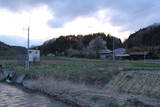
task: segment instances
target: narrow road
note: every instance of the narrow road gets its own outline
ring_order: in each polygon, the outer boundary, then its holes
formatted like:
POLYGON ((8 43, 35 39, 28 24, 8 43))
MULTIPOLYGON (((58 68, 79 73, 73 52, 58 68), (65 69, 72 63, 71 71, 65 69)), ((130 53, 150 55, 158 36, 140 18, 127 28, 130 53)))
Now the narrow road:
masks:
POLYGON ((69 106, 61 102, 55 100, 49 97, 42 94, 37 93, 33 93, 27 92, 19 88, 2 83, 0 83, 0 107, 72 107, 70 106, 69 106))

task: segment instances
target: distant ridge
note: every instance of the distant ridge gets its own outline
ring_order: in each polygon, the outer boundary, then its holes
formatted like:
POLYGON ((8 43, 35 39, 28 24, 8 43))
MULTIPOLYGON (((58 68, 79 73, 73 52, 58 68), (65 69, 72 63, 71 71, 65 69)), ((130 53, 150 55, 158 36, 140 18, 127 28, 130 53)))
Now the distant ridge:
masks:
POLYGON ((140 47, 159 47, 160 45, 160 23, 155 23, 151 25, 142 29, 141 29, 134 33, 130 35, 128 39, 124 42, 124 44, 127 48, 140 47))
POLYGON ((6 44, 5 43, 0 41, 0 56, 9 56, 18 55, 22 55, 26 53, 26 48, 25 47, 17 46, 13 46, 6 44))

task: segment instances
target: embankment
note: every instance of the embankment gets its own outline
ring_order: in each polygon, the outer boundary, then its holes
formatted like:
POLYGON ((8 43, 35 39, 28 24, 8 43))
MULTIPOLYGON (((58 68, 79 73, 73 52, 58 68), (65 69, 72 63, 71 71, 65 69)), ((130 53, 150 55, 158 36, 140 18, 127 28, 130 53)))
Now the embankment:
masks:
MULTIPOLYGON (((146 96, 155 98, 160 99, 160 75, 154 74, 143 73, 129 72, 122 72, 120 73, 107 84, 105 88, 108 90, 113 91, 111 92, 126 93, 131 94, 144 95, 146 96)), ((151 70, 150 72, 152 72, 151 70)))
MULTIPOLYGON (((144 88, 148 88, 146 84, 150 85, 148 82, 153 82, 158 84, 153 84, 154 86, 150 91, 154 90, 153 88, 157 88, 155 89, 159 90, 158 86, 159 82, 156 82, 160 79, 151 76, 147 74, 145 75, 136 74, 132 73, 121 72, 107 83, 105 89, 99 89, 95 87, 82 84, 78 83, 74 83, 66 79, 67 80, 59 80, 55 79, 52 75, 44 75, 42 74, 37 76, 36 74, 32 75, 28 75, 23 81, 23 85, 24 87, 32 90, 39 91, 54 97, 66 103, 71 104, 77 107, 123 107, 131 107, 129 106, 138 107, 142 107, 140 106, 147 107, 159 107, 160 105, 159 99, 149 98, 151 97, 141 96, 145 94, 143 93, 139 93, 142 95, 137 95, 134 93, 129 93, 124 89, 128 90, 127 86, 130 90, 138 90, 134 88, 133 87, 137 82, 137 80, 141 81, 143 80, 147 82, 142 82, 143 83, 138 85, 142 86, 142 91, 146 89, 144 88), (123 91, 119 91, 119 89, 121 89, 124 87, 123 91), (133 86, 129 87, 131 85, 133 86)), ((4 75, 0 76, 3 80, 3 76, 4 75)), ((139 91, 141 88, 139 87, 138 87, 139 91)), ((151 85, 150 88, 151 89, 151 85)))
MULTIPOLYGON (((24 87, 34 90, 37 90, 47 94, 53 96, 62 101, 68 103, 78 106, 83 107, 125 107, 132 106, 155 107, 159 107, 160 105, 159 99, 150 98, 145 96, 140 95, 136 95, 125 93, 127 92, 122 93, 110 91, 107 90, 109 89, 98 89, 93 87, 89 87, 83 84, 79 84, 66 80, 60 80, 60 81, 55 79, 51 76, 46 77, 46 76, 41 75, 40 77, 36 79, 32 79, 26 80, 23 82, 24 87)), ((119 78, 119 75, 118 75, 114 78, 119 78)), ((109 86, 111 84, 110 82, 109 86)))

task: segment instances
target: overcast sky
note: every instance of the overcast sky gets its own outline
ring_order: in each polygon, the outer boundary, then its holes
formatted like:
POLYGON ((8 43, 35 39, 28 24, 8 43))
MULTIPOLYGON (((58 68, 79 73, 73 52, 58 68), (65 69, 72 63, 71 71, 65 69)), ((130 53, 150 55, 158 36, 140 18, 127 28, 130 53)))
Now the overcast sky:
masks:
POLYGON ((61 35, 78 34, 86 34, 90 33, 103 32, 107 34, 110 33, 110 34, 120 38, 123 40, 127 38, 129 34, 149 25, 160 22, 160 12, 159 14, 160 6, 160 0, 0 0, 0 41, 13 45, 17 45, 26 46, 27 30, 26 30, 29 25, 31 30, 30 33, 31 45, 37 45, 41 44, 48 39, 55 38, 61 35))

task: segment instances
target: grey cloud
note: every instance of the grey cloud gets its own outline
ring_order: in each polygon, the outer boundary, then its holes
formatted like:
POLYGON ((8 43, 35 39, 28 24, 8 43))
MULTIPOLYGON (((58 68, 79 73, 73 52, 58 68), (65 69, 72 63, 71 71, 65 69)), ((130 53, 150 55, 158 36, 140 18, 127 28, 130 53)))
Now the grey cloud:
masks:
POLYGON ((80 0, 59 0, 58 2, 58 0, 54 2, 53 3, 52 7, 49 8, 53 11, 54 11, 55 19, 54 19, 50 21, 49 20, 49 25, 53 26, 54 27, 59 27, 65 23, 66 22, 70 21, 75 18, 79 16, 86 16, 86 15, 88 16, 92 14, 98 10, 99 10, 100 7, 98 5, 100 3, 95 1, 97 0, 87 0, 84 2, 83 2, 80 0), (96 3, 98 3, 97 6, 96 7, 96 3))
POLYGON ((160 19, 157 17, 160 17, 159 11, 160 7, 160 1, 158 0, 153 1, 147 0, 137 0, 133 1, 126 0, 122 1, 121 1, 120 5, 113 5, 113 10, 111 10, 112 12, 108 15, 112 18, 111 19, 112 24, 117 25, 123 25, 125 26, 123 30, 124 31, 125 31, 129 30, 134 31, 138 29, 149 25, 155 23, 160 22, 160 19))
POLYGON ((0 0, 0 7, 9 9, 13 11, 18 11, 32 8, 43 4, 48 5, 49 8, 53 13, 55 17, 47 23, 51 26, 54 27, 58 27, 62 26, 66 22, 70 21, 79 16, 91 16, 99 10, 104 9, 111 9, 110 13, 107 13, 106 16, 110 18, 110 22, 114 25, 119 26, 125 26, 125 29, 122 30, 134 30, 140 27, 146 26, 153 23, 158 22, 160 22, 160 19, 157 17, 160 17, 159 11, 160 7, 160 1, 158 0, 109 0, 22 0, 0 0))
POLYGON ((9 9, 11 11, 21 11, 22 9, 22 11, 27 9, 31 9, 38 6, 45 4, 51 4, 49 3, 55 0, 0 0, 0 7, 3 8, 9 9))

